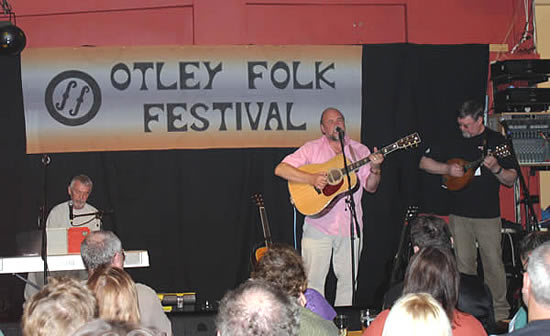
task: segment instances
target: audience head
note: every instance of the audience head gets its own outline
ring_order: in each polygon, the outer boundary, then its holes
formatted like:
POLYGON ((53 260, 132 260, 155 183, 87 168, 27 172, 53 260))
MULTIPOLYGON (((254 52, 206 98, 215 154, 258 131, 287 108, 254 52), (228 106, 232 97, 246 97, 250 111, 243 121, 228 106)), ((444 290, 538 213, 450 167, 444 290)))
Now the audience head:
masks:
POLYGON ((544 231, 532 231, 526 235, 520 240, 518 248, 519 249, 520 257, 524 270, 526 270, 530 254, 539 246, 548 241, 550 241, 550 232, 544 231))
POLYGON ((84 264, 86 268, 90 273, 100 266, 105 265, 111 265, 122 268, 124 263, 124 253, 120 239, 111 231, 93 231, 88 234, 86 238, 82 241, 80 253, 84 264))
POLYGON ((134 282, 128 273, 120 268, 104 265, 94 270, 88 281, 88 286, 92 291, 97 299, 99 315, 100 319, 110 320, 114 320, 133 323, 140 323, 140 315, 136 288, 134 282))
POLYGON ((165 334, 158 331, 140 326, 132 323, 120 321, 108 321, 97 319, 86 324, 76 331, 72 336, 160 336, 165 334))
POLYGON ((295 249, 287 245, 281 244, 273 244, 258 262, 251 275, 252 279, 259 279, 267 281, 279 287, 287 294, 296 298, 300 298, 307 287, 307 277, 303 263, 302 257, 297 253, 295 249))
POLYGON ((279 288, 265 281, 259 280, 248 280, 242 284, 236 289, 228 292, 223 298, 220 303, 216 323, 219 335, 226 336, 261 335, 268 336, 297 335, 299 328, 299 309, 295 299, 294 301, 279 288))
POLYGON ((97 311, 97 305, 96 300, 92 292, 83 284, 77 280, 66 277, 59 278, 49 278, 48 283, 43 289, 33 296, 25 303, 22 321, 22 331, 24 336, 59 336, 70 335, 76 330, 87 322, 95 318, 97 311))
POLYGON ((535 301, 535 302, 540 309, 547 311, 546 318, 550 318, 550 242, 546 242, 534 250, 529 258, 526 275, 524 273, 524 280, 522 292, 524 296, 524 302, 527 303, 529 310, 529 315, 531 316, 532 301, 530 299, 535 301))
POLYGON ((447 249, 429 246, 422 249, 412 257, 405 276, 403 294, 424 292, 430 294, 440 303, 447 314, 448 318, 452 321, 455 307, 457 303, 458 296, 459 280, 460 276, 457 267, 454 255, 447 249))
POLYGON ((391 309, 389 314, 385 322, 382 336, 400 336, 404 335, 419 336, 429 335, 434 336, 452 336, 452 331, 451 324, 445 311, 439 303, 430 295, 426 293, 410 293, 400 298, 391 309))
POLYGON ((418 250, 428 246, 434 246, 452 250, 451 233, 447 224, 443 219, 432 215, 427 215, 425 216, 418 216, 410 223, 411 227, 410 229, 411 243, 416 253, 418 250))

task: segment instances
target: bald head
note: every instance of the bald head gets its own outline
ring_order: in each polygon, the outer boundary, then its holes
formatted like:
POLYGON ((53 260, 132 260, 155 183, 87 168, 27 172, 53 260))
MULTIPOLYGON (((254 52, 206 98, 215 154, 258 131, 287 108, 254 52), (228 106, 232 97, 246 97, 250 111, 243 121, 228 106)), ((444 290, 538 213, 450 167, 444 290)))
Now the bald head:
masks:
POLYGON ((345 131, 345 119, 342 113, 338 109, 330 107, 323 111, 320 122, 320 127, 321 133, 327 137, 331 141, 335 142, 339 141, 339 136, 338 132, 336 128, 338 127, 344 131, 345 131))
POLYGON ((344 117, 342 113, 336 108, 332 107, 328 107, 322 112, 320 120, 320 124, 323 124, 324 119, 326 115, 330 112, 331 114, 334 113, 339 114, 343 120, 344 118, 344 117))
POLYGON ((297 335, 299 327, 299 309, 296 300, 293 300, 279 289, 272 285, 264 281, 258 280, 248 280, 236 289, 227 293, 221 301, 216 323, 219 333, 223 336, 250 335, 264 335, 268 336, 289 335, 297 335))

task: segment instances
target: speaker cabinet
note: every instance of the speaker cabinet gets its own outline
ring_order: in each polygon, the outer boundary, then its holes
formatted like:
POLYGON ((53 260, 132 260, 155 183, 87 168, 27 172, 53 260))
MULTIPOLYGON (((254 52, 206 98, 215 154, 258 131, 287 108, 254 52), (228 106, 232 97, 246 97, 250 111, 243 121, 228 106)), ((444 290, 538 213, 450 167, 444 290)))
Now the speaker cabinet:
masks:
POLYGON ((173 335, 178 336, 182 335, 189 336, 216 336, 216 327, 215 325, 216 311, 209 311, 205 312, 172 312, 167 314, 172 324, 173 335))

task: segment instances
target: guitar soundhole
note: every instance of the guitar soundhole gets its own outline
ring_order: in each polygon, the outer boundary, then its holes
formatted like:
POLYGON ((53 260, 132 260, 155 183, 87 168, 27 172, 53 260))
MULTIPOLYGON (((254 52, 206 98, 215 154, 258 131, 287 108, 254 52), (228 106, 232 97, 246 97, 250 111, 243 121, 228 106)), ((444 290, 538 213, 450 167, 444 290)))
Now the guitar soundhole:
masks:
POLYGON ((343 183, 343 180, 341 180, 340 183, 339 183, 335 185, 327 184, 323 190, 323 194, 326 196, 329 196, 333 194, 338 191, 343 183))
POLYGON ((327 176, 327 182, 331 185, 341 184, 342 180, 342 175, 339 169, 332 169, 328 171, 327 176))

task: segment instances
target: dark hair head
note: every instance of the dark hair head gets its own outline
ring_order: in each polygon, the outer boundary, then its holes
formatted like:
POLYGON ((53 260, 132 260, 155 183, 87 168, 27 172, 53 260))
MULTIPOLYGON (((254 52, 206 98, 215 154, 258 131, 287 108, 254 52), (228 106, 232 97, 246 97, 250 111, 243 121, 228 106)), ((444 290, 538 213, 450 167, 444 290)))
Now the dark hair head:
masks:
POLYGON ((518 250, 519 248, 520 257, 522 261, 527 261, 530 255, 537 247, 550 240, 550 232, 544 231, 532 231, 526 235, 520 240, 518 250))
POLYGON ((307 287, 307 278, 302 258, 293 247, 283 244, 273 244, 258 262, 251 275, 252 279, 259 279, 264 280, 276 285, 289 295, 296 298, 300 296, 300 294, 304 292, 307 287))
POLYGON ((469 100, 465 102, 459 107, 459 108, 457 117, 461 119, 465 118, 469 116, 474 120, 476 120, 480 117, 484 118, 483 117, 484 113, 484 105, 479 102, 475 100, 469 100))
POLYGON ((410 263, 405 276, 403 294, 424 292, 432 295, 442 306, 446 312, 448 317, 452 321, 455 307, 457 303, 459 283, 459 274, 454 256, 450 250, 437 247, 429 246, 424 248, 413 256, 410 263))
POLYGON ((428 215, 426 216, 421 216, 417 217, 410 223, 411 227, 411 242, 412 246, 418 246, 420 249, 428 246, 435 246, 448 249, 452 249, 451 242, 451 234, 447 223, 442 219, 432 215, 428 215))

